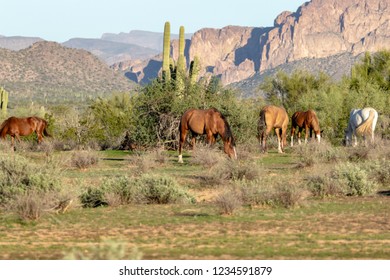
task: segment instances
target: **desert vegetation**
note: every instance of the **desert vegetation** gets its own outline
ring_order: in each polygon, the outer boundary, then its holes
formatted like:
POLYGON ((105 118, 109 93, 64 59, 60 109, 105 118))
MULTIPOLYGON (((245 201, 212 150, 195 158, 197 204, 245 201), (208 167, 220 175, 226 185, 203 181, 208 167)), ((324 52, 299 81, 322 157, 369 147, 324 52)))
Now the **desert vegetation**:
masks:
POLYGON ((46 138, 44 143, 37 145, 33 136, 25 137, 12 153, 8 141, 0 141, 0 230, 2 238, 1 258, 8 259, 120 259, 124 258, 165 259, 257 259, 265 258, 286 259, 385 259, 389 257, 389 210, 390 156, 388 122, 389 115, 388 70, 389 56, 387 51, 372 55, 368 54, 354 68, 351 75, 336 83, 323 74, 317 76, 301 71, 288 75, 282 72, 264 82, 261 89, 267 94, 263 97, 240 99, 232 89, 222 87, 215 78, 194 83, 187 74, 183 75, 178 88, 175 78, 156 80, 136 92, 115 94, 108 98, 98 98, 82 108, 71 105, 39 106, 9 108, 8 114, 35 114, 48 120, 52 138, 46 138), (316 109, 324 133, 321 144, 311 141, 305 145, 287 147, 284 154, 276 153, 276 141, 271 137, 268 154, 262 154, 256 138, 258 115, 261 107, 268 103, 283 105, 291 115, 294 110, 316 109), (226 116, 236 139, 238 160, 231 160, 223 153, 222 142, 211 147, 199 144, 195 150, 185 149, 183 165, 177 162, 177 129, 180 116, 189 107, 203 108, 216 107, 226 116), (367 106, 375 107, 380 114, 375 144, 346 147, 341 145, 350 108, 367 106), (135 150, 120 150, 125 135, 129 136, 135 150))

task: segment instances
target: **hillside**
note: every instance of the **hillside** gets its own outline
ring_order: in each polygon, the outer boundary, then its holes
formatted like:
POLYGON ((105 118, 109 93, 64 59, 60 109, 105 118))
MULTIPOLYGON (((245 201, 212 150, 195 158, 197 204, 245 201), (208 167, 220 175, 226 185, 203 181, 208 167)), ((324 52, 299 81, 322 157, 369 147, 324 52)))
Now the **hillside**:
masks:
POLYGON ((108 94, 115 91, 128 91, 135 85, 124 77, 112 70, 104 63, 87 51, 68 48, 64 47, 57 43, 42 41, 34 44, 30 47, 19 51, 12 51, 4 49, 0 49, 0 84, 5 87, 10 94, 10 103, 23 100, 38 100, 50 102, 62 102, 86 100, 95 96, 108 94))
POLYGON ((322 72, 325 73, 335 80, 340 80, 345 75, 349 75, 352 67, 355 63, 359 61, 360 56, 354 56, 353 54, 345 52, 345 53, 340 54, 323 58, 306 58, 283 64, 271 69, 265 71, 261 73, 259 72, 252 76, 239 82, 233 83, 228 86, 238 91, 242 97, 257 96, 263 94, 259 89, 260 84, 269 76, 273 76, 280 71, 287 73, 292 73, 297 70, 302 70, 311 73, 318 73, 322 72))

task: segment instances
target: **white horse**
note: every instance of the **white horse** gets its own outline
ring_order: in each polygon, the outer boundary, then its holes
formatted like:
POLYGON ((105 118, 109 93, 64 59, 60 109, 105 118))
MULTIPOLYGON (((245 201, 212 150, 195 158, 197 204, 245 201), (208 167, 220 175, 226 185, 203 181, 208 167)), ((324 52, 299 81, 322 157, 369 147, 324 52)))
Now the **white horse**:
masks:
POLYGON ((352 146, 357 146, 357 135, 363 136, 364 141, 366 140, 365 136, 370 135, 372 144, 374 141, 374 132, 378 118, 378 114, 376 110, 372 108, 366 108, 362 109, 351 109, 350 116, 348 126, 345 132, 345 143, 347 146, 352 144, 352 146), (354 143, 352 143, 352 138, 354 138, 354 143))

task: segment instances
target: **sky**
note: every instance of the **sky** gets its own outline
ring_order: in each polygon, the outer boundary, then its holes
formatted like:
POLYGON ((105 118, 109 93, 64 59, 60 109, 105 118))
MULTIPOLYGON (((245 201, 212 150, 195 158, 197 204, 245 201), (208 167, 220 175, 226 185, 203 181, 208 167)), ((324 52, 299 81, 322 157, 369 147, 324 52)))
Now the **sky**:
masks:
POLYGON ((169 20, 172 33, 178 33, 180 26, 184 26, 186 33, 193 33, 203 28, 220 28, 230 25, 261 27, 268 27, 273 26, 273 22, 276 16, 282 12, 287 10, 295 12, 299 6, 308 1, 300 0, 176 0, 46 0, 0 0, 1 13, 0 20, 0 35, 7 36, 16 36, 39 37, 48 41, 64 42, 72 38, 100 38, 103 33, 112 33, 129 32, 133 30, 140 30, 158 32, 163 32, 165 22, 169 20))

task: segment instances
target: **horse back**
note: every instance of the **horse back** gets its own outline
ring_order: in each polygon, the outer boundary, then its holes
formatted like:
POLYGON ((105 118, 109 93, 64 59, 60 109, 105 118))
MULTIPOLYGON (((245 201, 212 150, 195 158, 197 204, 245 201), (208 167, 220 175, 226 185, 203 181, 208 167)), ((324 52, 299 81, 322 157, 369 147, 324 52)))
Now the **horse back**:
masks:
POLYGON ((260 119, 263 119, 267 127, 272 126, 270 127, 278 128, 287 129, 287 127, 289 120, 288 114, 284 108, 271 105, 269 105, 264 107, 260 113, 260 119))
POLYGON ((199 135, 204 134, 205 128, 205 122, 206 110, 189 109, 182 115, 180 123, 180 131, 182 134, 184 130, 189 130, 194 133, 199 134, 199 135))

